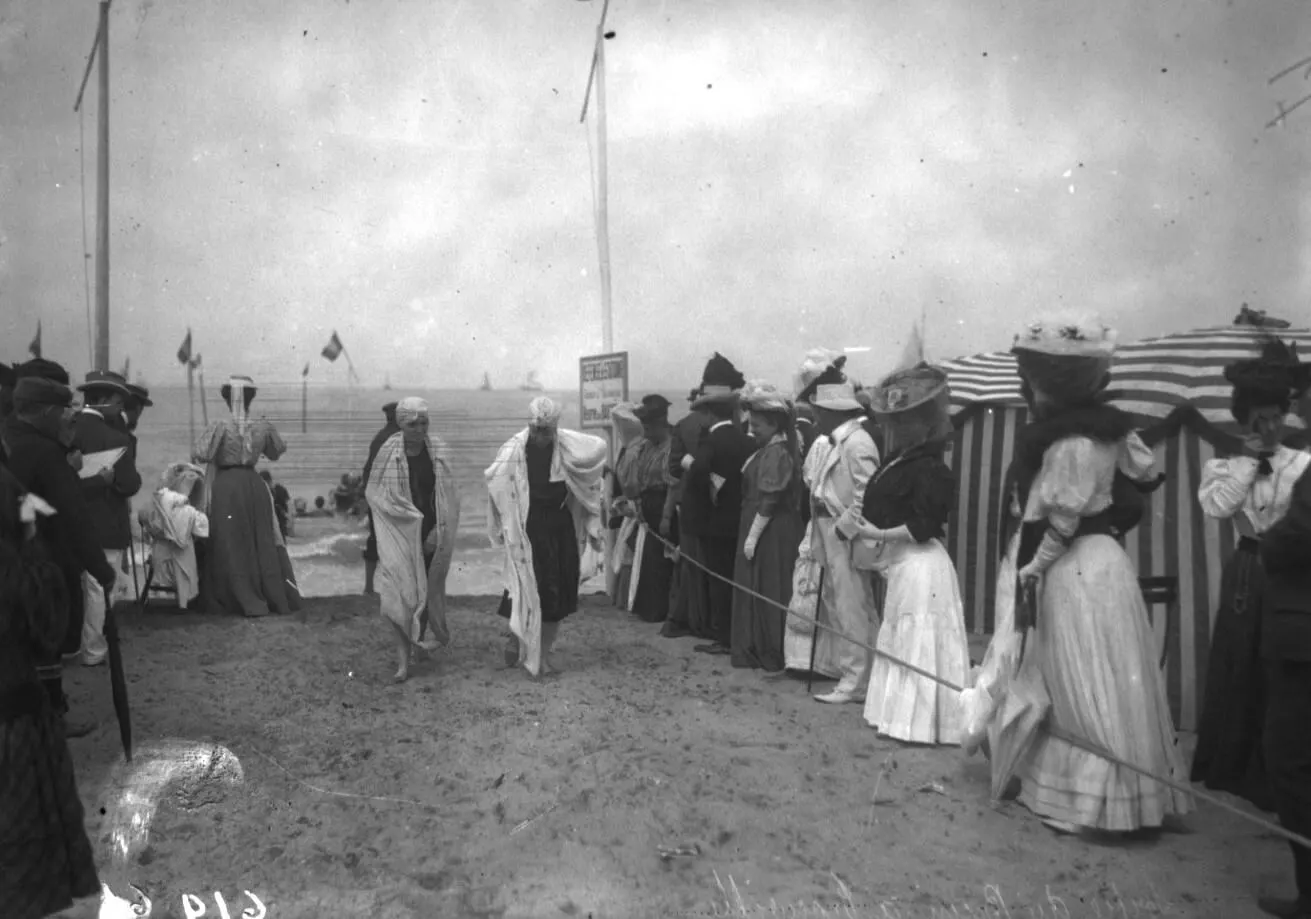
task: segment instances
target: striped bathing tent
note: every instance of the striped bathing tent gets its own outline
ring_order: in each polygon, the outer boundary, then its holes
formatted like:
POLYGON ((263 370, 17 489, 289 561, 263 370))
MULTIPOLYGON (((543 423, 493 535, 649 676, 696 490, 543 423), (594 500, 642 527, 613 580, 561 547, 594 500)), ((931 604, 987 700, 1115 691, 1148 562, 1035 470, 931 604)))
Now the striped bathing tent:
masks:
MULTIPOLYGON (((1142 524, 1126 538, 1126 549, 1137 562, 1140 577, 1177 576, 1178 600, 1167 629, 1166 616, 1154 616, 1158 637, 1169 636, 1166 669, 1167 688, 1177 727, 1194 731, 1201 706, 1213 619, 1219 598, 1221 568, 1238 540, 1232 524, 1202 515, 1196 497, 1203 465, 1212 457, 1232 455, 1241 445, 1241 433, 1229 413, 1230 385, 1222 378, 1225 364, 1258 354, 1260 330, 1245 325, 1176 334, 1120 346, 1113 363, 1111 390, 1116 393, 1115 404, 1137 417, 1143 440, 1155 449, 1159 469, 1169 478, 1152 496, 1142 524)), ((1018 429, 1028 422, 1014 359, 1009 353, 994 353, 941 362, 950 379, 955 438, 951 462, 957 473, 957 503, 948 534, 948 547, 959 572, 968 627, 975 632, 992 632, 1003 482, 1018 429)), ((1311 331, 1269 330, 1283 341, 1296 342, 1300 355, 1311 353, 1311 331)), ((1301 420, 1290 415, 1289 426, 1302 428, 1301 420)))

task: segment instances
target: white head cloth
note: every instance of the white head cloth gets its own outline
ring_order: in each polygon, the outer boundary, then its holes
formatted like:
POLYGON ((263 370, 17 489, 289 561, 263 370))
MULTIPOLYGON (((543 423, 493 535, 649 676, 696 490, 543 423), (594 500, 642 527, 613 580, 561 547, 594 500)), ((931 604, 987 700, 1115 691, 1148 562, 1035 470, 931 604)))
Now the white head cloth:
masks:
POLYGON ((253 379, 248 376, 240 375, 231 375, 227 384, 230 390, 230 410, 237 429, 238 435, 242 440, 244 454, 249 454, 251 450, 251 443, 248 418, 246 409, 245 398, 246 391, 256 389, 253 379))
POLYGON ((553 427, 557 426, 563 411, 562 407, 549 397, 541 396, 532 400, 530 407, 531 424, 536 427, 553 427))
POLYGON ((417 397, 408 397, 398 401, 395 413, 397 424, 402 425, 409 423, 428 413, 428 405, 426 401, 417 397))

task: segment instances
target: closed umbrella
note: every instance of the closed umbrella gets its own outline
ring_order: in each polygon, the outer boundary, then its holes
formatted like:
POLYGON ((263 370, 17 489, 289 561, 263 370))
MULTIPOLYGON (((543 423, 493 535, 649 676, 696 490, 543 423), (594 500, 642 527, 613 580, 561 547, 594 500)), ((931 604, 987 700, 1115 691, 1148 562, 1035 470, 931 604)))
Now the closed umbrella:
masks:
POLYGON ((126 759, 129 763, 132 759, 132 737, 130 711, 115 612, 113 608, 110 591, 106 588, 104 595, 106 612, 105 616, 104 633, 108 648, 108 659, 113 703, 126 759))

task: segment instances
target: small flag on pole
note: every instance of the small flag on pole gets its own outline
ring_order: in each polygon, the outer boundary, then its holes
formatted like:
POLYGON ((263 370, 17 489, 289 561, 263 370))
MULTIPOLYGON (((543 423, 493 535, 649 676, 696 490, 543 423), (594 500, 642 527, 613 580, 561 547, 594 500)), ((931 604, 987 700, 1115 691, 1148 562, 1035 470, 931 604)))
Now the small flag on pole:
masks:
POLYGON ((331 362, 334 362, 340 356, 344 349, 344 347, 335 329, 329 342, 321 351, 322 356, 331 362))
POLYGON ((302 373, 302 378, 307 378, 309 373, 310 367, 308 361, 304 366, 302 373))
POLYGON ((42 337, 41 322, 39 319, 36 334, 29 346, 29 351, 34 358, 41 358, 42 346, 42 337))
POLYGON ((185 338, 177 353, 177 357, 180 364, 186 365, 190 363, 192 358, 192 334, 189 328, 185 338))
POLYGON ((199 369, 202 365, 202 355, 198 353, 190 360, 190 366, 194 369, 199 369))

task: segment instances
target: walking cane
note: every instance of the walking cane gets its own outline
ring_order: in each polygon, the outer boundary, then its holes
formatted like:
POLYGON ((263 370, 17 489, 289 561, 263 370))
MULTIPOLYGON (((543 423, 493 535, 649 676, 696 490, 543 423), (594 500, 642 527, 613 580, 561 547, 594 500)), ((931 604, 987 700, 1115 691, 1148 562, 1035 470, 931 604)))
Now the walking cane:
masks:
POLYGON ((815 667, 819 628, 818 622, 822 606, 823 590, 826 571, 826 566, 821 566, 817 592, 815 614, 815 623, 812 636, 812 646, 810 654, 809 669, 807 675, 807 693, 811 693, 815 667))

